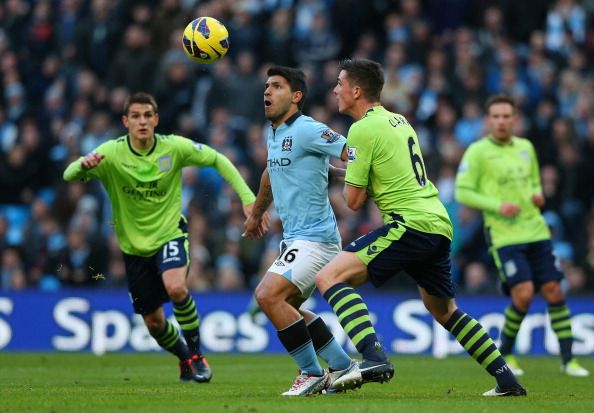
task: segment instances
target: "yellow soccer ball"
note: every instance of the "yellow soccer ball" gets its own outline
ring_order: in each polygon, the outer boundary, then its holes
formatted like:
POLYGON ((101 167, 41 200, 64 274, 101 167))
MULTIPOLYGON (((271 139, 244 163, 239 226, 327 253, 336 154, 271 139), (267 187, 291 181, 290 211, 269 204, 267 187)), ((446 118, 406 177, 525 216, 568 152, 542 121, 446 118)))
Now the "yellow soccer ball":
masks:
POLYGON ((203 64, 211 64, 216 62, 225 56, 229 48, 229 38, 227 29, 221 22, 211 17, 199 17, 190 22, 184 29, 182 40, 182 46, 185 53, 192 59, 203 64))

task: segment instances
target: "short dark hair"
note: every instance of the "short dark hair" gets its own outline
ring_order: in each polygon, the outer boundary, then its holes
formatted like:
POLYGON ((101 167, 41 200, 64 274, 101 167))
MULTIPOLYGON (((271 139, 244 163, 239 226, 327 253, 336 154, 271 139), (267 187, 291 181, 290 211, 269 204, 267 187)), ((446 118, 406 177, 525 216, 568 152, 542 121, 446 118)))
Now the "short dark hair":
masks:
POLYGON ((145 104, 150 104, 153 108, 155 113, 159 112, 158 111, 158 107, 155 99, 152 95, 145 92, 137 92, 127 97, 124 103, 124 112, 123 110, 124 115, 128 115, 129 108, 132 104, 136 103, 145 104))
POLYGON ((517 107, 515 100, 510 96, 506 94, 501 93, 490 96, 487 100, 485 104, 485 113, 489 114, 489 110, 492 105, 502 103, 509 104, 512 108, 515 114, 517 107))
POLYGON ((339 70, 344 70, 346 73, 349 80, 355 85, 361 87, 364 97, 371 102, 379 102, 384 83, 384 75, 383 70, 380 64, 374 61, 367 59, 344 59, 339 64, 339 70))
POLYGON ((267 76, 269 77, 278 75, 286 79, 289 85, 292 92, 301 91, 302 93, 302 99, 297 103, 298 107, 300 111, 304 106, 307 94, 307 89, 306 78, 305 74, 302 70, 284 66, 275 65, 270 67, 267 71, 267 76))

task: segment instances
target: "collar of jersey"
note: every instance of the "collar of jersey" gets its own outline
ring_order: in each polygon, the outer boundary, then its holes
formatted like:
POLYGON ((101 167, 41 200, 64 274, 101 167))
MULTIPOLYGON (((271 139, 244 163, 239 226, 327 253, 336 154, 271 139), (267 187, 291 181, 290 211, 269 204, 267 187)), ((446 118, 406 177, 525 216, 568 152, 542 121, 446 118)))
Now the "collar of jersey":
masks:
POLYGON ((132 145, 130 140, 130 136, 128 135, 126 136, 126 140, 130 151, 135 155, 140 157, 147 156, 148 156, 153 153, 156 147, 157 142, 157 138, 156 133, 153 137, 154 140, 153 145, 150 149, 146 154, 142 154, 135 150, 132 145))
POLYGON ((297 112, 287 119, 284 123, 288 125, 286 126, 291 126, 296 120, 296 119, 302 115, 301 111, 297 111, 297 112))
POLYGON ((383 110, 383 106, 381 105, 378 105, 374 106, 367 110, 364 116, 364 117, 369 115, 370 113, 374 112, 375 108, 376 109, 382 108, 383 110))
POLYGON ((512 135, 511 139, 509 143, 499 143, 492 135, 488 135, 487 137, 489 141, 496 145, 497 146, 513 146, 514 144, 514 140, 515 136, 512 135))

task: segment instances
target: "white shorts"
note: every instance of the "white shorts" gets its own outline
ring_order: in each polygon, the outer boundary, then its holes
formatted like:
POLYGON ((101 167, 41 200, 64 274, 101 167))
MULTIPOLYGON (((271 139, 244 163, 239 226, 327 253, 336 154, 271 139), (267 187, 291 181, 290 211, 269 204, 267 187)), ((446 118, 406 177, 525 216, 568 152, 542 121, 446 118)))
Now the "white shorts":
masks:
POLYGON ((283 240, 280 244, 280 255, 269 268, 268 272, 279 274, 295 285, 301 292, 304 299, 308 299, 315 287, 315 278, 318 272, 332 259, 341 251, 341 245, 337 243, 326 243, 303 240, 296 240, 290 243, 283 240))

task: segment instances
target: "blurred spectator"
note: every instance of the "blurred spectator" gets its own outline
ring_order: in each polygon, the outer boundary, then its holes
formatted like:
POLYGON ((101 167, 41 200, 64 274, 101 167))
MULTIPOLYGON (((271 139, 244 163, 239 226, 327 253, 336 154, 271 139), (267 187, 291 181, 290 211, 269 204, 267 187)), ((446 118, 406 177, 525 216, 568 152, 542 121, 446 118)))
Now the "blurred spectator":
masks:
POLYGON ((90 9, 90 15, 79 21, 76 28, 76 58, 83 68, 88 68, 94 71, 101 79, 105 79, 111 62, 120 43, 120 24, 114 13, 111 0, 91 0, 90 9))
POLYGON ((263 62, 273 62, 280 65, 291 66, 295 65, 292 57, 293 41, 291 30, 292 13, 290 8, 281 8, 274 10, 268 23, 265 35, 266 43, 264 41, 263 62))
POLYGON ((152 93, 154 89, 153 80, 154 71, 157 61, 155 54, 150 47, 150 32, 143 26, 136 24, 132 24, 126 28, 122 45, 118 49, 114 59, 110 64, 108 77, 111 87, 124 86, 128 88, 132 93, 140 91, 152 93))
POLYGON ((573 44, 581 44, 585 41, 586 17, 585 13, 581 5, 577 1, 571 0, 557 0, 554 5, 548 12, 546 24, 546 46, 550 51, 565 55, 570 51, 573 44))
POLYGON ((192 105, 195 82, 189 67, 184 61, 173 61, 165 68, 165 78, 156 85, 155 96, 158 102, 162 102, 159 107, 159 116, 160 130, 164 130, 173 131, 177 130, 177 120, 183 113, 188 113, 192 105))
POLYGON ((0 257, 0 286, 2 291, 17 290, 21 290, 26 288, 28 283, 25 275, 25 271, 20 252, 16 247, 10 247, 3 250, 0 257))
POLYGON ((178 44, 181 40, 181 31, 191 20, 188 14, 182 9, 181 0, 161 0, 159 3, 151 20, 151 40, 152 48, 158 56, 162 55, 170 46, 170 40, 172 33, 177 32, 177 38, 178 44))

